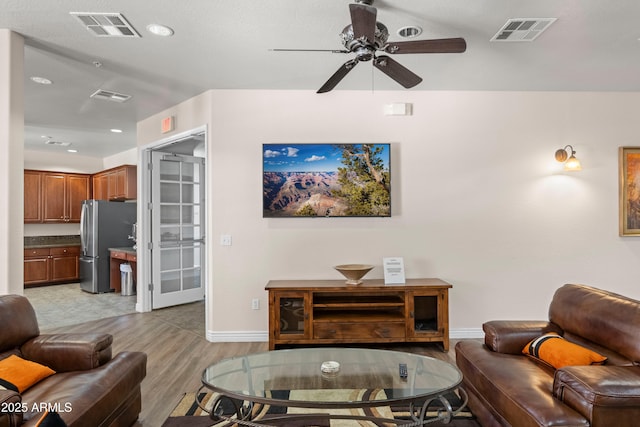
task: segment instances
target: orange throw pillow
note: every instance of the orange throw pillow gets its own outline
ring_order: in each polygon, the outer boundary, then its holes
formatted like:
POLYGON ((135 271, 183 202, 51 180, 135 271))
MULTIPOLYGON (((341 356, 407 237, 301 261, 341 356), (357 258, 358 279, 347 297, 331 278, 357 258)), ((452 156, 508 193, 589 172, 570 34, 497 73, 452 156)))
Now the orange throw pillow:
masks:
POLYGON ((557 369, 567 366, 602 364, 607 360, 607 358, 595 352, 576 344, 567 341, 562 337, 556 334, 546 334, 533 340, 526 345, 522 351, 522 353, 545 362, 557 369))
POLYGON ((15 355, 12 355, 0 361, 0 385, 21 393, 43 379, 56 373, 46 366, 30 361, 21 358, 15 355))

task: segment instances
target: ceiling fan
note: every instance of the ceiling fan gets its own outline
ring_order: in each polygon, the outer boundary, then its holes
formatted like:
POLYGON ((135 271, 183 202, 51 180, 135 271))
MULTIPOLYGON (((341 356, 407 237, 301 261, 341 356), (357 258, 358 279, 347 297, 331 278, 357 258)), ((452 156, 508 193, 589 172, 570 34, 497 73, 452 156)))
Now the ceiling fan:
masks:
POLYGON ((466 51, 466 41, 462 38, 457 38, 388 42, 389 32, 385 25, 377 21, 377 9, 372 6, 373 0, 356 0, 356 2, 349 5, 351 24, 344 28, 340 34, 345 50, 299 49, 272 49, 276 51, 329 51, 335 53, 355 53, 355 57, 344 63, 324 84, 316 93, 322 93, 329 92, 360 62, 373 60, 373 66, 381 71, 401 85, 406 88, 412 88, 421 82, 423 79, 387 55, 376 55, 377 50, 390 54, 443 53, 460 53, 466 51))

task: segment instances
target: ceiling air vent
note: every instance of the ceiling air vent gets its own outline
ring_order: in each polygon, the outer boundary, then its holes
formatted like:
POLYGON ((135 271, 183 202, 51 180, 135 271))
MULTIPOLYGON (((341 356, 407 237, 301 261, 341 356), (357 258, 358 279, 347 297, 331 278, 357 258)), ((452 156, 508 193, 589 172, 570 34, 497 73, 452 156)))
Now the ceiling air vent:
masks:
POLYGON ((99 13, 77 12, 70 12, 71 15, 76 17, 89 32, 98 37, 141 37, 138 33, 120 13, 99 13))
POLYGON ((122 94, 116 92, 100 89, 90 95, 90 98, 101 99, 121 103, 125 102, 131 98, 131 95, 122 94))
POLYGON ((534 40, 554 22, 558 19, 556 18, 516 18, 514 19, 509 19, 505 25, 491 38, 491 41, 502 42, 529 42, 534 40))
POLYGON ((72 143, 66 142, 56 141, 52 140, 48 140, 44 142, 46 145, 63 146, 70 146, 71 144, 72 143))

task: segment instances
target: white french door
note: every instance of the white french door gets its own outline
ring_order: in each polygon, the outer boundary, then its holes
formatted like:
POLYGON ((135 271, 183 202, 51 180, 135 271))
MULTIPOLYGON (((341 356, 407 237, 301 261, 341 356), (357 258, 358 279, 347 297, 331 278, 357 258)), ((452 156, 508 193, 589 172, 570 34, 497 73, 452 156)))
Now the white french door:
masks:
POLYGON ((151 229, 152 291, 152 305, 153 309, 193 302, 204 298, 205 262, 204 231, 205 217, 205 199, 204 195, 205 183, 205 163, 203 158, 180 155, 158 151, 152 151, 151 217, 152 225, 151 229))

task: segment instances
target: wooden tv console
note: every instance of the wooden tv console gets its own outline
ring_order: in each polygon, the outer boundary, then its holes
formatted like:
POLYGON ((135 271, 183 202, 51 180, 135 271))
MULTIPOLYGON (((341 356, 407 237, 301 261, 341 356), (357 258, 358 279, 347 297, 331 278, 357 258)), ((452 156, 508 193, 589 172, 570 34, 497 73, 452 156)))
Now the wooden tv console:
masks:
POLYGON ((441 342, 446 352, 449 348, 448 291, 453 286, 437 278, 407 279, 404 285, 385 285, 382 279, 365 280, 361 285, 346 285, 344 280, 270 280, 266 286, 269 296, 269 347, 271 351, 282 346, 328 344, 390 343, 441 342))

